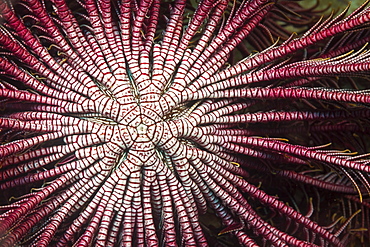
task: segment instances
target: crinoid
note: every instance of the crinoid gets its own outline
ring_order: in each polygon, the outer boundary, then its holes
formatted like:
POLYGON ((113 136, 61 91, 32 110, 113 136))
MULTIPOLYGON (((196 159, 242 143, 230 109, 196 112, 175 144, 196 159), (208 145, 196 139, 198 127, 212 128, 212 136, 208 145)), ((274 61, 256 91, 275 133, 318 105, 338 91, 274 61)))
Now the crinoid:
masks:
POLYGON ((370 55, 368 50, 370 10, 365 4, 351 14, 342 13, 319 19, 316 8, 305 9, 296 1, 251 0, 247 1, 212 0, 192 1, 129 0, 111 1, 26 0, 16 3, 0 0, 0 31, 1 160, 0 179, 1 202, 0 211, 0 246, 198 246, 241 243, 246 246, 266 245, 271 246, 341 246, 369 241, 369 162, 366 155, 369 135, 370 97, 368 90, 370 55), (289 34, 293 28, 309 27, 308 31, 289 34))

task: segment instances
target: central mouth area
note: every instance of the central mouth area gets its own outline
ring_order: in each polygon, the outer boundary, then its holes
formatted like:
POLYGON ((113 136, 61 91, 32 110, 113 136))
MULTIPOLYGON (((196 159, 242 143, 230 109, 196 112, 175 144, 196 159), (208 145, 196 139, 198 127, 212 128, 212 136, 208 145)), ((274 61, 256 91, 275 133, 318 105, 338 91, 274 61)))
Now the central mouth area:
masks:
POLYGON ((137 129, 137 133, 140 135, 143 135, 147 133, 147 129, 148 127, 144 124, 139 124, 136 129, 137 129))
MULTIPOLYGON (((151 103, 143 103, 135 105, 119 105, 118 112, 125 113, 125 115, 118 115, 118 119, 123 119, 116 125, 107 125, 103 128, 105 132, 99 131, 98 136, 106 135, 105 142, 111 147, 112 155, 117 157, 115 167, 124 167, 132 172, 142 166, 148 167, 157 166, 161 163, 169 167, 173 166, 171 157, 180 157, 184 158, 182 153, 187 144, 180 140, 181 135, 182 123, 186 116, 180 117, 163 117, 164 113, 160 105, 151 103)), ((185 128, 189 129, 190 125, 185 128)))

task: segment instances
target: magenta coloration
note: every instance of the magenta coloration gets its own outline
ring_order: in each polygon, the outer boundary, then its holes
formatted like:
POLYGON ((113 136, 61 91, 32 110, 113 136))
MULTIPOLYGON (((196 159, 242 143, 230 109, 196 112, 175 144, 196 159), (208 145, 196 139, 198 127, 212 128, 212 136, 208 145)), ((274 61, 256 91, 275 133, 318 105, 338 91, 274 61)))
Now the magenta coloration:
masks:
POLYGON ((0 125, 1 129, 0 162, 0 246, 213 246, 215 241, 231 245, 238 243, 245 246, 346 246, 350 243, 369 243, 370 189, 370 162, 366 154, 370 96, 366 83, 369 79, 370 53, 366 49, 369 38, 370 8, 365 4, 347 17, 345 13, 316 20, 314 9, 306 10, 296 1, 251 0, 247 1, 203 0, 195 7, 193 1, 178 0, 167 2, 156 0, 93 1, 41 0, 20 1, 16 4, 1 0, 0 5, 0 125), (308 31, 290 36, 287 26, 301 28, 313 25, 308 31), (203 214, 215 216, 217 222, 201 218, 203 214), (213 226, 219 234, 212 233, 213 226))

